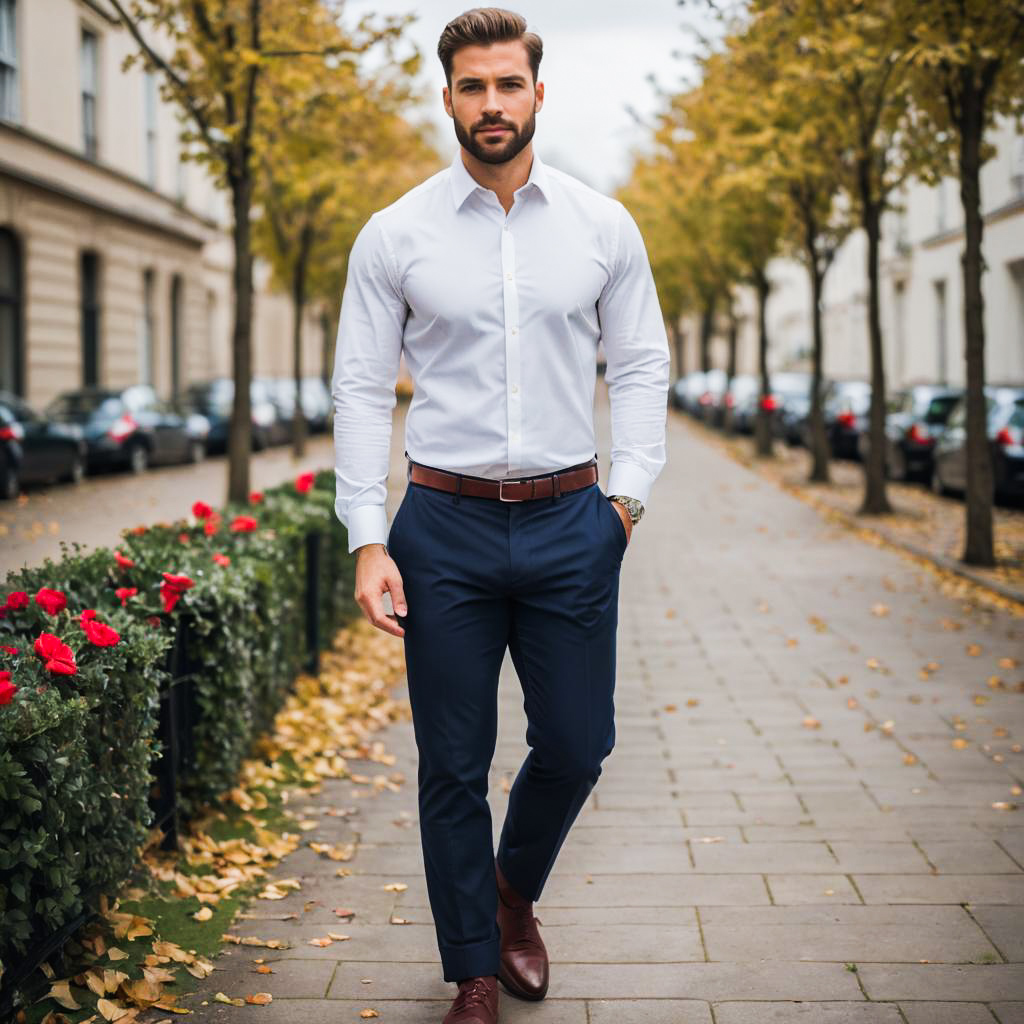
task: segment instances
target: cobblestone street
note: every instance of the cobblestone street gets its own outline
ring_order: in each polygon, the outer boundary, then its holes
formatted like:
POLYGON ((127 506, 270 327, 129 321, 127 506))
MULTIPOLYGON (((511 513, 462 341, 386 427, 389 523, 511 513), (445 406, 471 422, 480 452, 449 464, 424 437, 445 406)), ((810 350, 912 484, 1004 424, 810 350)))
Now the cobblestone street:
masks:
MULTIPOLYGON (((669 413, 669 461, 625 555, 621 583, 616 744, 591 799, 570 834, 536 909, 552 962, 549 995, 541 1004, 523 1003, 501 990, 501 1021, 561 1024, 982 1024, 1024 1023, 1024 831, 1019 786, 1023 775, 1024 693, 1020 692, 1023 622, 1005 613, 972 609, 942 596, 930 575, 896 553, 870 546, 708 445, 676 413, 669 413)), ((301 878, 302 890, 275 904, 259 903, 233 932, 289 940, 284 952, 229 947, 200 993, 183 999, 200 1020, 231 1020, 244 1011, 200 999, 266 989, 275 1001, 257 1011, 263 1024, 341 1024, 371 1007, 383 1022, 439 1022, 456 990, 441 977, 416 828, 416 763, 412 724, 404 724, 382 735, 408 780, 398 793, 381 792, 346 820, 328 816, 306 839, 323 842, 359 839, 352 876, 337 878, 334 864, 304 847, 281 864, 280 875, 301 878), (352 937, 324 948, 307 945, 330 927, 352 937), (257 955, 274 965, 271 977, 252 974, 257 955), (355 910, 355 918, 339 926, 338 905, 355 910), (293 911, 298 921, 272 920, 293 911)), ((507 656, 500 686, 500 730, 490 790, 496 842, 511 781, 526 751, 521 691, 507 656)), ((350 802, 351 782, 327 784, 305 810, 350 802)), ((395 420, 392 501, 397 504, 404 486, 401 420, 395 420)), ((603 383, 599 388, 599 438, 609 436, 603 383)), ((601 485, 607 478, 607 449, 601 452, 601 485)))

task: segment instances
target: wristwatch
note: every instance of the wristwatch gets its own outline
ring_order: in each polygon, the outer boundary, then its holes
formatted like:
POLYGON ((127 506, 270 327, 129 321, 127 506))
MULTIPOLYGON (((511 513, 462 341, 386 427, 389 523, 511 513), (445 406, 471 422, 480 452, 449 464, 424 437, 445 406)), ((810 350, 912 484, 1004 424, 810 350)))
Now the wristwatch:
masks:
POLYGON ((607 496, 609 501, 617 501, 625 507, 629 514, 632 525, 636 525, 642 517, 644 510, 644 506, 638 499, 628 496, 615 494, 607 496))

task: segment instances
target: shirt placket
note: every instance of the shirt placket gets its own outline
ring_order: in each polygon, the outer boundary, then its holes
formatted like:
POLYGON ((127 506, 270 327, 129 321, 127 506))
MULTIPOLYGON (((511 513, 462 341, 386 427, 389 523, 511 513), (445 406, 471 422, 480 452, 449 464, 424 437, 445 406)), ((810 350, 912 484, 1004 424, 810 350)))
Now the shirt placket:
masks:
POLYGON ((516 283, 516 257, 514 236, 506 215, 501 232, 501 258, 504 311, 506 368, 506 392, 508 455, 508 471, 513 472, 522 466, 521 350, 518 297, 516 283))

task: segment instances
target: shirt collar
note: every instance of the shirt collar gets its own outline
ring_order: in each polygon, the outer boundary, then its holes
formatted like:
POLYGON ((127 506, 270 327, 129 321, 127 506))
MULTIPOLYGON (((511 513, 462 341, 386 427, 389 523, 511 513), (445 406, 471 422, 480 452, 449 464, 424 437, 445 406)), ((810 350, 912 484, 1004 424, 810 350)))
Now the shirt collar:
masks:
MULTIPOLYGON (((460 210, 470 194, 477 190, 490 191, 476 181, 465 167, 460 146, 451 165, 450 177, 452 196, 456 211, 460 210)), ((549 177, 545 166, 534 150, 530 174, 522 189, 532 186, 549 202, 551 197, 549 177)))

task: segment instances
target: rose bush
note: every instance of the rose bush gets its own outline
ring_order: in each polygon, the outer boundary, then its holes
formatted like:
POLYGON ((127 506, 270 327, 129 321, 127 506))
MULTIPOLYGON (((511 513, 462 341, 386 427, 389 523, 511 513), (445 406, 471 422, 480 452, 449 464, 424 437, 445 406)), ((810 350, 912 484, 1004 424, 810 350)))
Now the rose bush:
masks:
POLYGON ((353 598, 354 560, 347 552, 346 532, 334 513, 334 473, 318 473, 307 492, 292 481, 262 492, 257 525, 241 531, 219 529, 221 518, 232 524, 252 506, 232 506, 173 522, 125 529, 117 551, 62 545, 63 558, 9 575, 0 595, 0 773, 0 962, 24 950, 29 939, 45 936, 124 880, 151 825, 150 797, 160 744, 156 730, 161 695, 170 687, 169 656, 176 637, 183 641, 184 665, 192 678, 196 714, 192 758, 180 773, 181 802, 186 812, 209 802, 235 785, 239 766, 257 737, 271 722, 306 657, 306 558, 310 534, 323 535, 319 565, 319 637, 327 645, 337 627, 359 612, 353 598))

